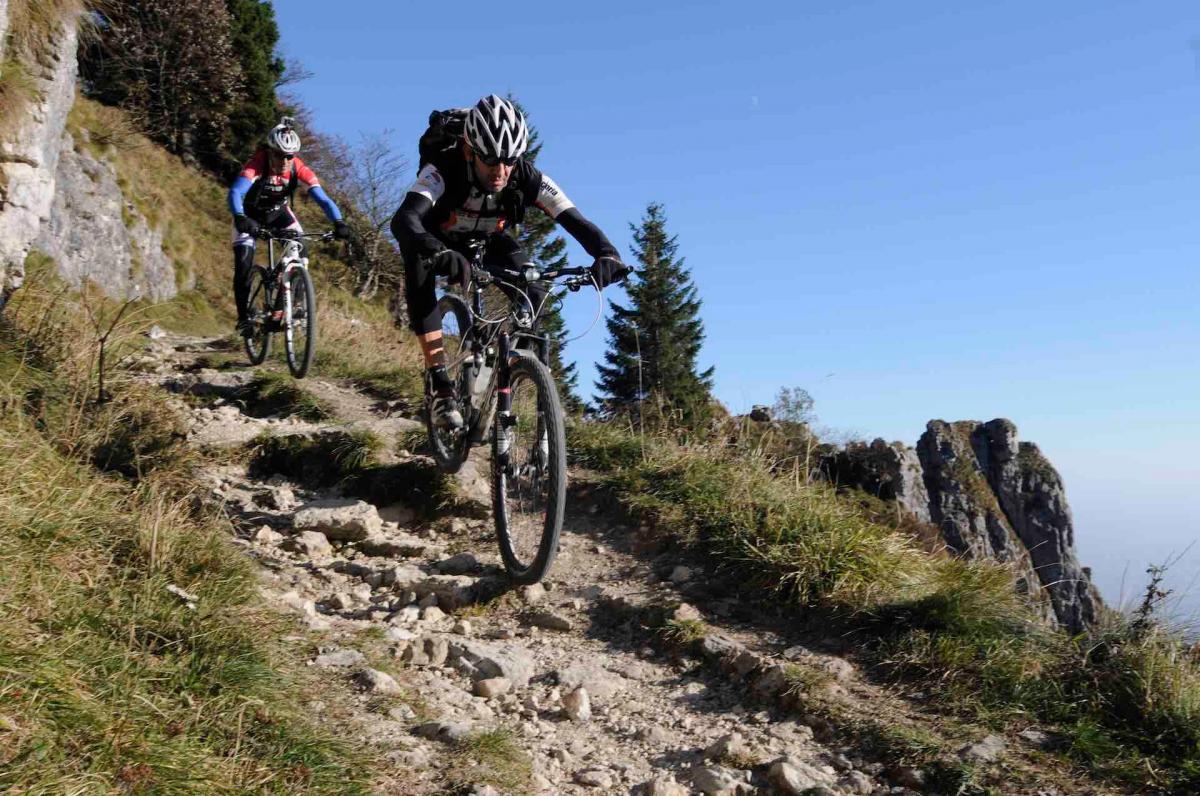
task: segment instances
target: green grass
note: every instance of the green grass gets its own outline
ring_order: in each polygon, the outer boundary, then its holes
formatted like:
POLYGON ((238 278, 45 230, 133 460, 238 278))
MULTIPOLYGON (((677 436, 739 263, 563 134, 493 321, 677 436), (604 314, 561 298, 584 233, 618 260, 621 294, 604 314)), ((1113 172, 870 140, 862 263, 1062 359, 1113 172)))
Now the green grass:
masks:
POLYGON ((753 451, 734 451, 722 442, 681 446, 659 436, 643 440, 613 427, 584 423, 571 427, 569 443, 574 460, 598 470, 633 517, 739 575, 765 602, 786 602, 860 640, 860 648, 881 673, 927 681, 947 697, 948 705, 988 721, 1025 726, 1031 720, 1053 727, 1067 739, 1066 753, 1097 773, 1133 783, 1147 782, 1174 793, 1200 790, 1200 666, 1180 642, 1163 632, 1138 633, 1136 624, 1116 615, 1085 636, 1074 639, 1046 627, 1014 586, 1014 573, 1003 566, 932 554, 917 536, 872 520, 871 508, 825 484, 780 473, 773 461, 753 451))
POLYGON ((283 415, 294 416, 313 422, 330 419, 333 415, 331 408, 326 403, 310 392, 299 382, 286 373, 270 371, 263 371, 260 375, 247 385, 245 389, 239 392, 239 399, 250 403, 252 413, 256 415, 283 415))
POLYGON ((450 768, 448 792, 464 792, 469 786, 477 784, 490 784, 506 793, 527 793, 533 767, 527 755, 522 751, 510 732, 504 728, 475 734, 455 746, 454 755, 458 762, 450 768))
POLYGON ((110 404, 92 409, 76 400, 87 393, 69 381, 79 373, 39 351, 21 330, 6 326, 0 333, 0 567, 0 790, 19 792, 264 793, 367 793, 368 761, 307 719, 295 696, 320 688, 275 640, 286 631, 277 618, 258 607, 257 582, 249 562, 227 545, 224 521, 201 510, 183 486, 189 483, 187 458, 169 452, 183 445, 144 402, 151 397, 119 388, 110 404), (133 468, 136 482, 100 472, 89 465, 104 442, 124 433, 131 451, 152 438, 154 466, 133 468), (200 597, 193 611, 165 587, 176 585, 200 597), (87 429, 86 442, 71 439, 73 423, 87 429), (143 418, 137 429, 128 427, 128 417, 143 418))

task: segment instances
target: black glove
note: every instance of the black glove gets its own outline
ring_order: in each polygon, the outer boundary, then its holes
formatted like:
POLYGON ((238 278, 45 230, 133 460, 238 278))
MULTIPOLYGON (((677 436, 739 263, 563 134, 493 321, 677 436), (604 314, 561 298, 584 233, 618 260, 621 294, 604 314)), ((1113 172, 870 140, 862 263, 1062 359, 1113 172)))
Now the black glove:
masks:
POLYGON ((244 214, 236 214, 234 217, 234 223, 235 227, 239 233, 256 236, 260 230, 260 226, 258 222, 244 214))
POLYGON ((590 269, 592 278, 600 289, 622 280, 627 276, 631 269, 615 257, 605 256, 596 259, 590 269))
POLYGON ((435 273, 445 276, 451 284, 458 284, 464 292, 468 289, 471 279, 471 263, 464 255, 452 249, 444 249, 433 257, 435 273))
POLYGON ((355 240, 357 237, 353 230, 344 221, 340 219, 334 222, 334 237, 341 240, 355 240))

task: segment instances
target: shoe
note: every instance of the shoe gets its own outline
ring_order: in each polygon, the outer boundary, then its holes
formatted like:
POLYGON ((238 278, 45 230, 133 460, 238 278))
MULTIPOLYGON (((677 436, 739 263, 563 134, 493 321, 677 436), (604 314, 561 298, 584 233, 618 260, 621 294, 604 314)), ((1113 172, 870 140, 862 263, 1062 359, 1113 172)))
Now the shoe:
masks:
POLYGON ((256 331, 254 323, 248 320, 241 320, 236 323, 235 330, 236 334, 244 338, 249 338, 254 336, 256 331))
POLYGON ((429 409, 433 423, 436 427, 448 430, 455 430, 463 428, 464 422, 462 414, 453 395, 434 395, 430 397, 429 409))

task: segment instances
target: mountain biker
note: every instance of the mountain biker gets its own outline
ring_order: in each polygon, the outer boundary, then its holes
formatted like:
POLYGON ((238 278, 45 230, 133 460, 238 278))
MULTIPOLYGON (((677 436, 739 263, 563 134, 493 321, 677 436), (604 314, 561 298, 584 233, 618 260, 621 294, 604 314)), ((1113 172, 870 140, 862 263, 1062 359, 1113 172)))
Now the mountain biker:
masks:
MULTIPOLYGON (((403 256, 406 276, 406 299, 412 328, 420 342, 427 370, 426 389, 435 425, 456 429, 464 423, 455 401, 455 387, 446 370, 440 316, 436 308, 435 279, 439 274, 465 287, 470 281, 470 264, 465 245, 470 239, 487 238, 482 258, 483 265, 519 270, 532 264, 529 257, 505 229, 522 221, 526 207, 536 207, 557 221, 595 260, 590 272, 598 290, 625 277, 630 269, 620 261, 617 251, 600 229, 585 218, 555 182, 521 157, 528 145, 527 121, 513 103, 494 94, 483 98, 466 114, 463 137, 457 145, 439 152, 421 169, 390 224, 403 256)), ((533 289, 529 292, 536 306, 541 300, 533 289)))
POLYGON ((298 156, 301 144, 293 119, 285 117, 269 131, 264 145, 260 146, 242 168, 228 192, 228 205, 234 217, 233 249, 234 253, 234 293, 237 311, 237 329, 244 337, 253 333, 248 323, 249 277, 254 262, 255 238, 263 228, 277 232, 287 230, 302 233, 301 225, 290 204, 298 184, 302 183, 330 221, 334 223, 334 235, 340 239, 349 239, 352 235, 337 206, 323 190, 315 173, 298 156))

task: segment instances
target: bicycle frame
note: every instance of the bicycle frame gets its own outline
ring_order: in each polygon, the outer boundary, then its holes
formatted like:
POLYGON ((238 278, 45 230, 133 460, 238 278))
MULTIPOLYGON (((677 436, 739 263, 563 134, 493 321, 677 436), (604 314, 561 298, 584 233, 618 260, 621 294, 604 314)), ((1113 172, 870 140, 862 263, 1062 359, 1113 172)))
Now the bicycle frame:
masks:
POLYGON ((268 238, 268 262, 272 264, 269 272, 281 293, 283 301, 284 336, 290 346, 293 342, 293 313, 291 283, 289 277, 292 271, 298 268, 307 268, 307 259, 303 255, 300 241, 292 239, 281 239, 281 251, 277 262, 274 254, 276 238, 268 238))

